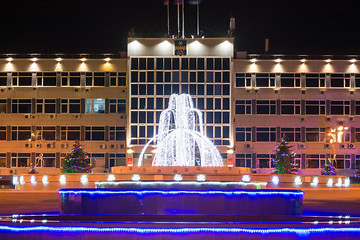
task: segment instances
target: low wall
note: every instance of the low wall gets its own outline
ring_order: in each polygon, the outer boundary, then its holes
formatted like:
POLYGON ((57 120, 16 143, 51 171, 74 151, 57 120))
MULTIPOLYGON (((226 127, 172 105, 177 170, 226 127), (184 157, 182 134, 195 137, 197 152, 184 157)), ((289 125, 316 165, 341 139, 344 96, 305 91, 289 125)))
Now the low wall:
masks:
POLYGON ((169 174, 161 173, 151 174, 149 170, 144 173, 139 174, 135 172, 132 174, 121 173, 116 174, 102 173, 76 174, 50 175, 31 175, 27 174, 23 175, 17 175, 13 176, 13 181, 16 190, 57 190, 63 188, 95 188, 95 183, 99 182, 136 181, 174 181, 175 176, 181 176, 181 179, 176 180, 181 181, 232 182, 247 183, 253 183, 259 185, 261 189, 265 187, 262 183, 266 183, 266 189, 267 188, 285 188, 294 189, 324 187, 334 188, 347 187, 349 186, 350 182, 348 177, 340 176, 324 176, 294 175, 255 174, 247 174, 225 175, 221 172, 216 174, 206 174, 202 171, 199 173, 192 173, 188 171, 185 175, 181 172, 169 174), (201 175, 203 179, 199 180, 197 176, 201 175))
POLYGON ((87 190, 89 189, 65 189, 59 191, 60 211, 61 214, 110 214, 155 215, 172 215, 176 214, 185 215, 285 215, 302 215, 303 191, 261 190, 220 190, 216 189, 206 190, 173 190, 164 189, 160 186, 150 190, 146 189, 146 186, 134 189, 129 184, 126 189, 117 190, 103 189, 87 190))
POLYGON ((140 174, 144 175, 149 174, 153 175, 156 174, 168 175, 179 174, 191 174, 191 175, 195 174, 218 175, 237 175, 250 174, 250 168, 240 167, 202 167, 198 166, 190 167, 155 167, 151 166, 147 167, 135 167, 120 166, 116 167, 112 167, 111 172, 115 174, 140 174))

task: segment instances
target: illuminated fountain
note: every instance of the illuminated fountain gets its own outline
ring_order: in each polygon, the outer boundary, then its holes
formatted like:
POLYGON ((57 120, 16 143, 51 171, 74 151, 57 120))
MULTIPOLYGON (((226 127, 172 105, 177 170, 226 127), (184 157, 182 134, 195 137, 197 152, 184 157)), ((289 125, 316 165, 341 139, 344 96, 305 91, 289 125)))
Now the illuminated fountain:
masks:
POLYGON ((244 175, 240 181, 241 173, 239 169, 235 175, 227 176, 232 168, 224 167, 220 153, 209 139, 205 136, 201 111, 193 107, 191 96, 187 94, 174 94, 170 97, 168 108, 161 113, 160 117, 158 134, 145 145, 140 155, 137 168, 129 167, 126 173, 133 173, 132 181, 113 181, 96 183, 97 189, 65 189, 59 191, 60 209, 61 214, 115 214, 138 215, 238 215, 300 215, 302 211, 303 191, 272 190, 257 189, 262 183, 250 183, 250 175, 244 175), (157 144, 157 150, 152 163, 153 167, 142 167, 144 154, 150 144, 157 144), (215 176, 216 181, 206 180, 205 173, 208 169, 215 175, 220 172, 219 176, 215 176), (79 207, 75 207, 80 197, 85 202, 79 207), (183 166, 184 171, 180 172, 183 166))
POLYGON ((160 116, 159 127, 159 133, 146 144, 139 157, 138 166, 142 166, 143 158, 145 152, 149 145, 156 142, 157 146, 157 150, 152 163, 153 166, 192 166, 199 165, 207 167, 208 166, 223 166, 223 162, 219 152, 210 140, 204 135, 204 131, 202 113, 197 109, 193 107, 193 103, 190 95, 186 94, 177 95, 176 93, 170 96, 168 108, 163 111, 160 116))

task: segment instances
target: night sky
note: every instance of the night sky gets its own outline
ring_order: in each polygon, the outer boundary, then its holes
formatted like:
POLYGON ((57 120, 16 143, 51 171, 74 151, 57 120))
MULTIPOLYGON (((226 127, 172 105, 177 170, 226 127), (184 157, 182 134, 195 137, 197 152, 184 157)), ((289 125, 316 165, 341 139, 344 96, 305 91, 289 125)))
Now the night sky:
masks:
MULTIPOLYGON (((166 9, 161 0, 86 0, 0 0, 0 27, 1 31, 0 46, 0 53, 113 53, 126 50, 126 39, 131 28, 135 27, 135 36, 141 37, 162 36, 167 32, 166 17, 166 9)), ((236 17, 236 49, 240 51, 246 51, 250 53, 264 53, 264 40, 267 36, 270 40, 270 52, 285 54, 329 54, 333 55, 360 54, 360 1, 355 0, 229 0, 203 0, 200 6, 201 24, 201 29, 206 36, 226 36, 230 16, 236 17)), ((185 14, 186 18, 185 30, 187 35, 195 33, 196 23, 195 7, 187 4, 188 0, 185 0, 186 4, 185 14)), ((171 0, 171 32, 176 33, 176 8, 171 0)))

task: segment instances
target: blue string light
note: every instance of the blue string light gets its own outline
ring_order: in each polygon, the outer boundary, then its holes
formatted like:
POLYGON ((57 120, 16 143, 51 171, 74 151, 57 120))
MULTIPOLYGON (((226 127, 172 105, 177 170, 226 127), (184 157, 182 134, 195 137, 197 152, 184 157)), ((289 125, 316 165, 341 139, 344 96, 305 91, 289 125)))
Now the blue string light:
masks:
POLYGON ((123 191, 121 190, 117 191, 109 190, 108 191, 102 190, 97 191, 95 190, 59 190, 59 194, 89 194, 112 195, 122 195, 133 194, 137 195, 152 194, 171 195, 186 194, 209 195, 250 195, 254 196, 259 195, 282 195, 289 196, 298 195, 302 195, 305 193, 301 191, 194 191, 190 190, 182 191, 181 190, 177 191, 171 191, 149 190, 127 190, 123 191))
POLYGON ((103 232, 126 233, 138 233, 142 234, 161 233, 175 233, 179 234, 184 233, 200 233, 204 232, 211 233, 239 233, 262 234, 271 234, 275 233, 292 234, 330 233, 360 233, 360 227, 347 227, 332 228, 328 227, 310 228, 271 228, 267 229, 261 228, 213 228, 206 227, 194 228, 152 228, 120 227, 64 227, 42 226, 27 227, 9 226, 0 226, 0 232, 34 232, 38 231, 49 232, 103 232))

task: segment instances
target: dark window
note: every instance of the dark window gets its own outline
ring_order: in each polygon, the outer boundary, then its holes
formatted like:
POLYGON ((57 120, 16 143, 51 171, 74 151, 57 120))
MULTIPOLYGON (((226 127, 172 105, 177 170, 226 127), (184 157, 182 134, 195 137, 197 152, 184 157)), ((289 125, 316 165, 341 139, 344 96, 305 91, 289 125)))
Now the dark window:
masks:
POLYGON ((138 58, 132 58, 131 61, 131 69, 134 70, 138 70, 138 58))
POLYGON ((163 58, 156 58, 156 69, 159 70, 163 70, 163 65, 164 63, 163 58))

